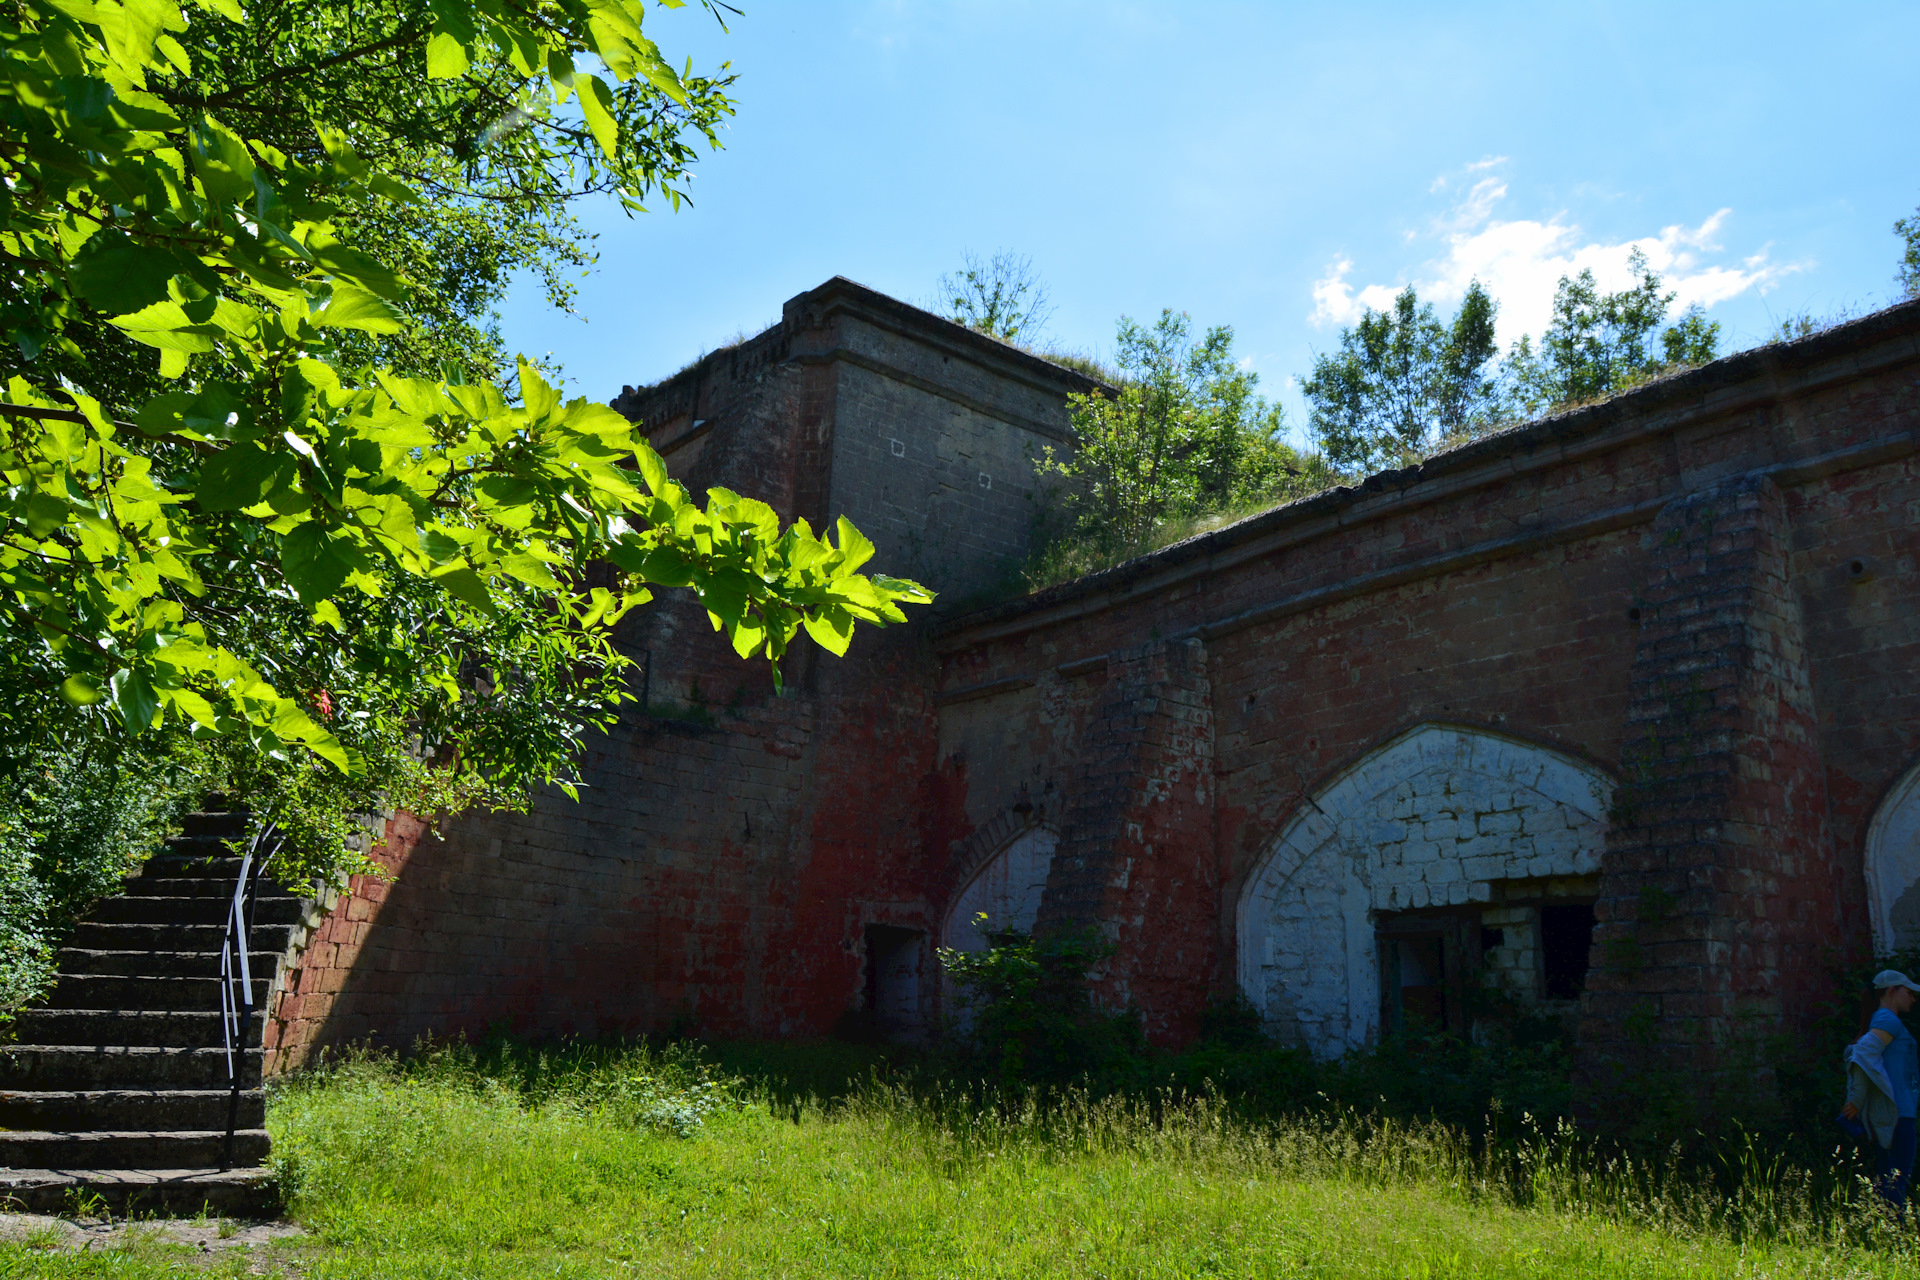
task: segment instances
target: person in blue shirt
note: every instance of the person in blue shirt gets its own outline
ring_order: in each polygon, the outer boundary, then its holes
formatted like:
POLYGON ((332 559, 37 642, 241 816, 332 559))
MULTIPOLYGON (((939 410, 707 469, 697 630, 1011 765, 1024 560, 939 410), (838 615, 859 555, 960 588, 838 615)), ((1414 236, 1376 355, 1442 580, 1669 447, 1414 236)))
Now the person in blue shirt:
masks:
MULTIPOLYGON (((1888 1092, 1897 1118, 1887 1138, 1876 1141, 1876 1188, 1898 1215, 1904 1212, 1916 1159, 1916 1113, 1920 1108, 1920 1047, 1900 1017, 1912 1009, 1920 987, 1899 971, 1885 970, 1875 976, 1872 984, 1879 999, 1865 1034, 1849 1049, 1849 1061, 1888 1092)), ((1849 1119, 1859 1119, 1860 1106, 1851 1093, 1842 1114, 1849 1119)))

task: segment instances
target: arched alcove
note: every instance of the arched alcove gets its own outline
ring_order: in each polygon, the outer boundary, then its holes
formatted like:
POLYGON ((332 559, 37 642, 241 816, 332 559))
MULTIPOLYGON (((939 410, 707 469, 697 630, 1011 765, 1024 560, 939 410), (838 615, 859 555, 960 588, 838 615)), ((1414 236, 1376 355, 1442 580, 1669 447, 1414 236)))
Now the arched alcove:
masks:
POLYGON ((1028 827, 989 857, 955 898, 942 925, 943 946, 962 951, 985 950, 992 941, 975 927, 975 918, 983 913, 989 917, 989 930, 1031 932, 1038 914, 1058 836, 1051 828, 1040 825, 1028 827))
POLYGON ((1592 876, 1599 871, 1613 782, 1603 771, 1572 756, 1484 730, 1443 724, 1418 725, 1366 756, 1311 795, 1288 820, 1245 883, 1237 906, 1238 982, 1274 1034, 1328 1058, 1364 1044, 1379 1028, 1382 1007, 1380 922, 1384 915, 1409 912, 1416 921, 1440 908, 1468 908, 1506 893, 1515 881, 1544 887, 1558 877, 1592 876))
POLYGON ((1920 764, 1915 764, 1893 788, 1876 811, 1868 829, 1865 854, 1865 869, 1875 949, 1880 954, 1920 945, 1920 764))

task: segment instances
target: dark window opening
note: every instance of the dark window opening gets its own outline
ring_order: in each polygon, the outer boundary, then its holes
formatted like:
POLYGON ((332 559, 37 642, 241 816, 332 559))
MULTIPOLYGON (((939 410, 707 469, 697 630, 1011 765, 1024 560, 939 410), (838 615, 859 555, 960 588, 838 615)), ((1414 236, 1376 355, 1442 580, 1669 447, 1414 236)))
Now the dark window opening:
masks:
POLYGON ((1447 1030, 1459 1035, 1465 1031, 1465 977, 1478 958, 1471 950, 1477 938, 1477 923, 1464 916, 1422 914, 1418 916, 1386 916, 1375 921, 1381 982, 1382 1024, 1384 1031, 1421 1036, 1447 1030))
POLYGON ((1398 972, 1398 991, 1403 1027, 1417 1033, 1441 1030, 1446 1026, 1447 1007, 1443 940, 1437 935, 1404 937, 1393 941, 1398 972))
POLYGON ((1541 946, 1545 995, 1552 999, 1577 999, 1584 987, 1596 914, 1591 904, 1554 904, 1540 907, 1541 946))
POLYGON ((869 925, 865 931, 866 955, 866 1008, 880 1028, 905 1029, 918 1027, 920 1020, 920 972, 923 935, 920 931, 884 925, 869 925))
POLYGON ((1503 928, 1493 927, 1482 927, 1480 931, 1480 945, 1482 953, 1496 949, 1505 945, 1505 932, 1503 928))

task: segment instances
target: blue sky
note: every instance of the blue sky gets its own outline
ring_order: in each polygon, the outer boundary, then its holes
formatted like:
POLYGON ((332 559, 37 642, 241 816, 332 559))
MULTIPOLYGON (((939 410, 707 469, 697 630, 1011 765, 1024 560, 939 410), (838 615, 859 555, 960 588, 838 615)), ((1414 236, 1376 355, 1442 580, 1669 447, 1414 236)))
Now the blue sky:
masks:
POLYGON ((650 15, 649 33, 674 60, 734 64, 739 110, 720 151, 700 163, 692 208, 626 218, 611 203, 582 208, 602 254, 569 316, 548 308, 534 286, 516 287, 504 312, 510 346, 559 359, 573 392, 601 399, 668 374, 701 352, 775 321, 783 301, 837 273, 922 304, 965 252, 1030 254, 1057 307, 1044 337, 1068 349, 1109 352, 1116 316, 1186 310, 1197 325, 1230 324, 1263 389, 1303 416, 1291 383, 1359 312, 1411 281, 1445 308, 1476 275, 1501 303, 1501 342, 1542 324, 1559 274, 1591 264, 1604 283, 1623 279, 1628 246, 1640 244, 1682 299, 1707 306, 1736 349, 1763 339, 1787 315, 1871 309, 1893 300, 1897 245, 1889 226, 1920 203, 1919 4, 1296 4, 745 0, 726 35, 696 6, 650 15))

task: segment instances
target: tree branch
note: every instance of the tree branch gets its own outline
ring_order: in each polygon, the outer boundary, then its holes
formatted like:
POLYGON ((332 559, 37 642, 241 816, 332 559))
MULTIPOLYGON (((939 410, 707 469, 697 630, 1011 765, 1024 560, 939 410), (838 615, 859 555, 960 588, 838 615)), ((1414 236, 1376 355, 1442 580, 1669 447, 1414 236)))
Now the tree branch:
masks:
POLYGON ((300 74, 309 75, 417 40, 427 29, 421 24, 411 23, 383 39, 337 53, 310 64, 277 68, 253 81, 209 95, 166 93, 160 95, 164 100, 206 108, 232 105, 272 82, 300 74))

